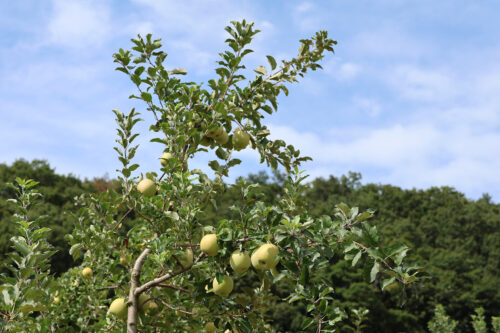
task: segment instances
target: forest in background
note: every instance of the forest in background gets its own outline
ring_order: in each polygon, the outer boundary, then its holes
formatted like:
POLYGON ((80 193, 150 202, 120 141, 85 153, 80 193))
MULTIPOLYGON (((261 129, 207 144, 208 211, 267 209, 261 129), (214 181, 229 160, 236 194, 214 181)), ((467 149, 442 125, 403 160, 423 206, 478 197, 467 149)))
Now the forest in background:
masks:
MULTIPOLYGON (((500 204, 494 204, 486 193, 480 200, 469 200, 461 193, 450 187, 435 187, 424 190, 406 190, 395 186, 376 184, 362 184, 360 173, 350 173, 344 176, 312 179, 308 184, 303 198, 311 216, 332 215, 336 204, 343 202, 351 206, 359 206, 360 210, 371 208, 376 211, 374 222, 385 243, 406 243, 410 248, 409 259, 421 265, 426 278, 406 290, 395 290, 381 291, 366 282, 366 272, 357 266, 352 268, 341 258, 334 258, 328 270, 316 273, 311 280, 319 279, 328 280, 337 293, 339 305, 347 310, 364 307, 369 311, 363 332, 426 332, 436 304, 442 304, 449 316, 458 321, 458 332, 473 332, 470 317, 476 307, 483 306, 487 318, 500 315, 500 204)), ((100 193, 109 189, 117 189, 118 185, 114 180, 105 177, 91 180, 82 180, 70 175, 58 175, 46 161, 35 160, 31 162, 19 160, 10 165, 0 164, 0 259, 2 273, 8 272, 2 267, 9 259, 5 254, 9 252, 9 240, 15 226, 12 222, 13 205, 6 202, 13 194, 6 185, 17 177, 34 179, 40 183, 38 188, 44 197, 43 203, 33 209, 33 214, 47 215, 45 226, 53 229, 49 241, 59 250, 51 261, 53 274, 60 274, 76 264, 68 253, 69 247, 63 236, 71 231, 75 221, 71 214, 74 210, 73 197, 87 193, 100 193)), ((270 316, 275 327, 280 331, 298 331, 305 309, 281 302, 275 305, 270 316)), ((272 175, 261 172, 239 180, 260 185, 262 192, 261 200, 272 204, 282 193, 283 178, 279 173, 272 175)), ((228 184, 225 191, 216 198, 217 208, 208 208, 204 216, 207 223, 232 216, 231 206, 239 204, 239 193, 228 184)), ((352 323, 346 322, 341 332, 351 332, 352 323)), ((286 284, 276 284, 277 292, 285 291, 286 284)), ((126 223, 133 225, 134 215, 126 223)))

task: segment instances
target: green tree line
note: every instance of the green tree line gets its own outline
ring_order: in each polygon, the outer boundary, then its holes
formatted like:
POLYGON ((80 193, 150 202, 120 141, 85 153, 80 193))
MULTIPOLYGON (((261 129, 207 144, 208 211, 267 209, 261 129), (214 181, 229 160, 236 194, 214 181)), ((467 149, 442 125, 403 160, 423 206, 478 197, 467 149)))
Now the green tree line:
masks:
MULTIPOLYGON (((500 301, 500 205, 492 202, 490 196, 484 195, 480 200, 469 200, 461 193, 450 187, 435 187, 425 190, 408 190, 389 185, 371 184, 361 184, 361 174, 351 173, 345 176, 314 179, 306 187, 306 194, 303 198, 312 216, 328 214, 337 203, 344 202, 349 205, 358 205, 362 211, 373 207, 376 211, 374 221, 385 243, 405 243, 412 249, 408 254, 412 261, 419 262, 427 278, 405 290, 398 290, 397 284, 383 292, 366 282, 367 272, 357 266, 351 268, 343 258, 334 258, 329 269, 320 276, 314 275, 311 280, 320 279, 329 281, 338 297, 338 303, 350 316, 340 332, 353 332, 356 325, 356 316, 353 310, 363 308, 369 310, 362 324, 362 332, 425 332, 438 304, 442 304, 451 318, 456 321, 456 331, 461 332, 473 332, 470 314, 479 306, 483 307, 487 317, 499 315, 500 301)), ((71 231, 76 221, 71 215, 74 197, 84 193, 97 193, 118 185, 105 177, 85 181, 71 175, 60 175, 45 161, 35 160, 31 162, 19 160, 10 165, 0 164, 0 246, 2 267, 8 260, 5 254, 9 252, 9 240, 15 226, 12 222, 12 207, 5 201, 14 195, 5 185, 16 177, 36 179, 40 184, 38 188, 45 200, 33 214, 50 216, 45 225, 53 230, 48 241, 55 246, 57 253, 51 260, 51 272, 60 275, 76 264, 68 253, 69 245, 63 236, 71 231)), ((306 309, 280 302, 272 309, 273 324, 278 331, 298 331, 306 309)), ((269 203, 277 201, 283 194, 283 180, 280 174, 270 175, 263 173, 252 174, 239 182, 258 183, 264 187, 263 200, 269 203)), ((205 218, 208 223, 218 216, 230 216, 236 212, 232 207, 242 203, 238 189, 232 186, 228 186, 217 198, 217 213, 214 209, 206 211, 205 218)), ((285 293, 286 285, 279 284, 272 287, 285 293)))

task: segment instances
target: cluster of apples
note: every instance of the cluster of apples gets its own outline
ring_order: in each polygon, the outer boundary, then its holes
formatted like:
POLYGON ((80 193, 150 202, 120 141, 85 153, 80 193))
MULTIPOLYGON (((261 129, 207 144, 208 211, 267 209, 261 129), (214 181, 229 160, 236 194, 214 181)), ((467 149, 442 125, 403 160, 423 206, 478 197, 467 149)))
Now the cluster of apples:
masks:
MULTIPOLYGON (((251 258, 247 252, 242 252, 239 250, 234 251, 231 255, 230 260, 230 265, 233 270, 238 273, 243 273, 247 271, 251 265, 258 270, 274 270, 279 261, 279 250, 277 246, 273 244, 268 243, 261 246, 253 252, 251 258)), ((220 283, 214 278, 211 291, 220 296, 227 297, 232 292, 234 284, 232 277, 227 274, 220 283)), ((200 240, 200 250, 210 256, 215 256, 218 254, 219 246, 218 246, 216 234, 207 234, 200 240)))
MULTIPOLYGON (((234 251, 230 257, 230 265, 233 270, 238 273, 243 273, 247 271, 251 265, 258 270, 271 270, 274 276, 276 272, 276 266, 279 261, 279 250, 277 246, 270 243, 262 245, 249 256, 247 252, 242 252, 239 250, 234 251)), ((227 297, 233 291, 234 282, 231 276, 226 275, 220 284, 214 277, 211 291, 216 294, 223 297, 227 297)), ((215 256, 218 254, 219 246, 218 246, 216 234, 207 234, 200 241, 200 250, 209 256, 215 256)), ((216 327, 213 322, 207 322, 205 325, 205 331, 208 333, 216 333, 216 327)), ((226 330, 226 332, 231 332, 230 330, 226 330)))
MULTIPOLYGON (((208 131, 199 143, 204 146, 209 146, 215 142, 220 145, 226 144, 229 140, 229 136, 224 127, 221 124, 217 129, 208 131)), ((250 142, 250 137, 248 133, 238 128, 234 132, 232 137, 232 141, 233 147, 237 150, 241 150, 246 148, 250 142)))
MULTIPOLYGON (((226 144, 229 140, 229 135, 221 124, 216 130, 211 130, 207 132, 206 137, 205 135, 199 143, 205 146, 210 146, 214 141, 221 145, 226 144)), ((239 128, 236 128, 233 134, 232 139, 233 148, 237 150, 245 149, 250 144, 250 135, 239 128)), ((153 180, 147 178, 140 180, 137 186, 137 190, 146 197, 152 197, 156 192, 156 185, 153 180)), ((172 154, 168 152, 164 152, 160 158, 161 165, 166 168, 168 164, 168 160, 172 158, 172 154)))

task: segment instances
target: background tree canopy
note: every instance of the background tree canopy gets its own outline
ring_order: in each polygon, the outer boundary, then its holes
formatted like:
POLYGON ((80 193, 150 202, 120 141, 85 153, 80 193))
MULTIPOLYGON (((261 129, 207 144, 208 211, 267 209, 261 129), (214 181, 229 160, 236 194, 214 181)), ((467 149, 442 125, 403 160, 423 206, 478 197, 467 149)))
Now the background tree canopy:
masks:
MULTIPOLYGON (((461 332, 472 332, 470 316, 478 306, 484 307, 486 316, 499 315, 500 302, 500 205, 491 202, 488 194, 476 201, 469 200, 461 193, 449 187, 433 188, 425 190, 405 190, 391 185, 361 184, 361 174, 351 173, 346 176, 313 179, 308 185, 304 199, 311 215, 318 216, 329 214, 337 203, 344 202, 350 206, 357 205, 363 210, 370 208, 376 209, 375 223, 385 243, 405 243, 410 247, 409 258, 423 266, 428 278, 404 291, 405 298, 398 292, 382 292, 366 282, 366 272, 356 267, 352 268, 341 258, 335 258, 326 274, 313 278, 330 280, 339 298, 339 305, 348 310, 361 307, 370 309, 364 332, 415 332, 426 331, 428 321, 432 318, 435 304, 443 304, 448 314, 458 322, 457 329, 461 332)), ((34 179, 40 183, 38 188, 45 200, 31 213, 50 216, 45 225, 53 230, 49 240, 58 251, 51 261, 52 271, 58 275, 66 271, 75 264, 68 253, 69 247, 64 235, 71 232, 75 220, 67 212, 73 211, 73 198, 82 193, 101 192, 110 187, 116 188, 116 182, 105 177, 83 181, 71 175, 66 176, 56 174, 46 161, 35 160, 31 162, 19 160, 10 165, 0 164, 0 246, 2 267, 8 260, 5 254, 9 252, 9 238, 13 231, 12 214, 13 207, 5 202, 14 194, 4 185, 17 177, 34 179)), ((273 308, 273 322, 278 331, 298 331, 304 309, 287 304, 281 304, 273 308)), ((271 176, 262 172, 247 176, 246 181, 264 185, 263 200, 271 204, 282 195, 282 175, 278 174, 271 176)), ((228 185, 225 191, 217 197, 217 215, 230 216, 235 213, 229 208, 240 201, 238 191, 228 185)), ((216 218, 216 211, 208 209, 205 218, 207 223, 216 218)), ((340 330, 347 333, 353 330, 347 324, 340 330)), ((277 284, 278 293, 287 286, 277 284)))

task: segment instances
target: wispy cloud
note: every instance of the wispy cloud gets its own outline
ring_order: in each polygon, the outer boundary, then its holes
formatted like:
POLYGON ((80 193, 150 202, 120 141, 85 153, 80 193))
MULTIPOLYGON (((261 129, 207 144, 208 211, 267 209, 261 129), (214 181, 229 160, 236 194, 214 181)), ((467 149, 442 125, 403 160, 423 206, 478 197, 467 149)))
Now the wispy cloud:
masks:
POLYGON ((412 65, 399 65, 392 68, 386 76, 388 81, 395 90, 399 92, 401 97, 423 102, 435 102, 452 99, 456 97, 457 91, 456 83, 458 83, 457 78, 452 78, 451 75, 439 69, 427 69, 412 65))
POLYGON ((111 30, 110 3, 107 1, 81 0, 52 0, 53 10, 48 26, 48 36, 49 42, 65 47, 74 48, 83 48, 87 46, 102 45, 109 37, 111 30))

